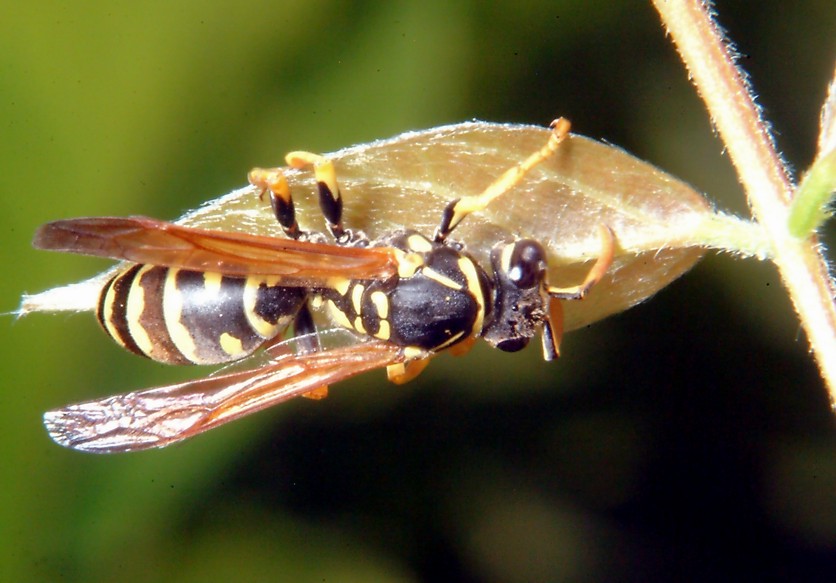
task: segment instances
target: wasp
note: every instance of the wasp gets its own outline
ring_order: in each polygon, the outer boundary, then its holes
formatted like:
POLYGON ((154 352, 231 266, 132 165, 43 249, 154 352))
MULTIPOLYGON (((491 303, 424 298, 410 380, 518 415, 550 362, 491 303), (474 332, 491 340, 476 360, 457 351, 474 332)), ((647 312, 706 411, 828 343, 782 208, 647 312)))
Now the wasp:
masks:
POLYGON ((101 326, 118 344, 135 353, 163 363, 219 365, 241 360, 260 350, 267 356, 251 366, 191 381, 81 403, 45 413, 44 422, 51 438, 63 446, 94 453, 122 452, 165 446, 296 396, 323 398, 329 385, 372 369, 386 368, 389 381, 403 383, 417 376, 437 353, 465 354, 479 337, 502 351, 519 351, 541 332, 544 359, 557 358, 562 334, 562 301, 582 299, 610 268, 614 252, 614 234, 605 224, 598 227, 602 251, 582 282, 574 287, 556 288, 547 281, 547 255, 542 244, 532 238, 498 242, 490 252, 490 265, 481 265, 451 234, 467 216, 483 209, 513 189, 532 169, 555 153, 569 132, 569 122, 562 118, 553 122, 547 143, 494 180, 483 192, 449 201, 432 236, 403 228, 374 239, 346 227, 342 222, 343 199, 332 160, 310 152, 292 152, 285 157, 289 168, 313 168, 320 208, 329 234, 303 231, 298 224, 291 191, 282 168, 254 169, 247 176, 256 196, 267 197, 285 238, 193 228, 143 217, 107 217, 60 220, 41 226, 33 239, 36 248, 125 260, 101 289, 96 312, 101 326), (354 341, 325 349, 312 313, 324 311, 335 329, 349 330, 354 341), (285 337, 292 328, 293 346, 285 337))

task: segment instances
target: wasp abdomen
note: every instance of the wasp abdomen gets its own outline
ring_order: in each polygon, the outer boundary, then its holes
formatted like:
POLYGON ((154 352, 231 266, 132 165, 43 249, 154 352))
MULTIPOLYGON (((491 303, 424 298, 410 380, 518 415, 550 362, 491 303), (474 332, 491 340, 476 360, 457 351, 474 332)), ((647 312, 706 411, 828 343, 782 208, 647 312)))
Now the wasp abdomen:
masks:
POLYGON ((267 340, 282 332, 289 324, 305 300, 305 290, 277 285, 275 279, 253 276, 245 278, 224 276, 220 274, 146 265, 135 265, 116 275, 104 288, 99 301, 98 318, 104 329, 120 344, 129 350, 160 362, 175 364, 219 364, 239 359, 253 352, 267 340))

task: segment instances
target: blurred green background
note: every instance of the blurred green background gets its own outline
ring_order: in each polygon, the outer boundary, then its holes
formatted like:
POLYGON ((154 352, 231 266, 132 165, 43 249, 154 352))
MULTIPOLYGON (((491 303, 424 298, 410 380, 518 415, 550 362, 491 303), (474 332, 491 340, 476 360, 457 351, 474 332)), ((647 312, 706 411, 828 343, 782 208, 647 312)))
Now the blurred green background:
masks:
MULTIPOLYGON (((642 306, 566 337, 562 361, 545 365, 536 347, 511 356, 478 349, 463 359, 439 358, 421 378, 404 387, 390 386, 381 371, 335 387, 327 402, 293 401, 169 449, 122 456, 89 456, 50 443, 39 421, 42 411, 68 403, 196 376, 205 371, 167 368, 124 353, 102 335, 90 314, 3 318, 0 463, 0 581, 30 581, 613 581, 832 580, 836 565, 836 435, 825 392, 807 352, 807 343, 771 265, 711 254, 691 273, 642 306)), ((5 274, 0 280, 0 311, 14 311, 21 295, 90 276, 108 263, 30 249, 30 238, 37 225, 60 217, 139 214, 169 219, 245 183, 250 166, 275 164, 290 149, 322 151, 469 118, 545 124, 559 114, 571 118, 575 131, 620 145, 705 191, 725 210, 747 213, 737 180, 652 7, 645 2, 266 2, 29 2, 0 8, 0 246, 5 274)), ((836 4, 828 0, 715 3, 721 21, 737 45, 788 162, 801 172, 814 155, 818 116, 836 52, 836 4)))

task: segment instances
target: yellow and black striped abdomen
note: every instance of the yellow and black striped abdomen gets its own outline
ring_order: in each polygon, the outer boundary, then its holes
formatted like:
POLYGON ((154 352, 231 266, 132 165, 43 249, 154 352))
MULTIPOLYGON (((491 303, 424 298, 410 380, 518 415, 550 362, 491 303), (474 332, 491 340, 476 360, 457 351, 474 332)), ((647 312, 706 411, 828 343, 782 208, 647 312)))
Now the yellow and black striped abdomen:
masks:
POLYGON ((273 338, 287 328, 305 300, 306 290, 280 286, 264 277, 252 276, 246 278, 230 277, 219 274, 148 265, 134 265, 112 278, 101 293, 97 315, 102 326, 117 342, 129 350, 160 362, 175 364, 216 364, 234 361, 250 354, 267 340, 273 338))

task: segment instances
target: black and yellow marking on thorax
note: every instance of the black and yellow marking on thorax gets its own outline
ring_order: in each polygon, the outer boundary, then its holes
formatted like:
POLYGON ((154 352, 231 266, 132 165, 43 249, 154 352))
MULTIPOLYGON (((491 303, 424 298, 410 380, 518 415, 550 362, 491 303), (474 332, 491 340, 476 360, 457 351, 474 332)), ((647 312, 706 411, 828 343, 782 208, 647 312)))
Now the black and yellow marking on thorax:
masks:
POLYGON ((278 286, 276 280, 254 276, 246 278, 229 277, 216 273, 143 265, 137 265, 116 276, 110 281, 101 297, 98 312, 100 323, 116 341, 132 351, 158 361, 174 364, 218 364, 242 358, 286 329, 305 300, 306 293, 303 289, 278 286))
POLYGON ((400 233, 384 242, 395 250, 399 264, 398 277, 387 281, 369 281, 335 280, 318 294, 314 306, 326 305, 335 324, 372 337, 424 351, 442 350, 473 335, 481 333, 490 304, 488 300, 491 290, 487 277, 471 258, 447 246, 432 242, 418 233, 400 233))

